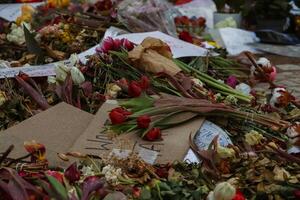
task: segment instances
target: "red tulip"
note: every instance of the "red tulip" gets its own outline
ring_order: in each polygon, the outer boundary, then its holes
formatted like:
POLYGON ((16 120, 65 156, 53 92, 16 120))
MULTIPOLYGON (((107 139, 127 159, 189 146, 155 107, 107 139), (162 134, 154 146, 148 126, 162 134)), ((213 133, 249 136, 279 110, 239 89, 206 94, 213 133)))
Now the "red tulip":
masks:
POLYGON ((45 173, 49 176, 51 176, 55 178, 55 179, 61 183, 63 183, 63 174, 59 172, 50 170, 47 170, 45 173))
POLYGON ((121 124, 126 121, 126 120, 128 116, 128 115, 132 114, 131 112, 127 111, 127 110, 120 107, 114 109, 110 112, 109 116, 112 123, 113 124, 121 124))
POLYGON ((111 37, 107 37, 106 40, 105 38, 101 44, 101 46, 96 48, 96 52, 103 53, 107 53, 111 50, 114 50, 114 41, 111 37))
POLYGON ((158 128, 153 128, 148 132, 147 133, 145 136, 145 139, 149 141, 154 141, 160 139, 161 139, 161 130, 158 128))
POLYGON ((242 192, 238 191, 237 190, 236 194, 232 200, 246 200, 246 198, 244 196, 242 192))
POLYGON ((190 34, 190 33, 186 31, 183 31, 179 33, 179 39, 183 40, 190 43, 193 43, 193 38, 190 34))
POLYGON ((148 77, 146 76, 142 76, 140 80, 140 85, 141 89, 145 90, 149 88, 150 84, 150 81, 148 77))
POLYGON ((68 179, 70 183, 73 183, 79 180, 80 178, 81 173, 80 172, 77 167, 77 165, 75 161, 74 163, 67 168, 64 173, 64 175, 66 178, 67 179, 68 179))
POLYGON ((128 94, 132 97, 138 97, 140 96, 142 92, 142 88, 141 88, 139 83, 136 81, 131 81, 128 87, 128 94))
POLYGON ((122 45, 122 43, 120 39, 116 39, 114 40, 113 41, 113 50, 116 50, 117 51, 118 49, 119 51, 122 45))
POLYGON ((123 38, 122 40, 121 38, 121 42, 122 46, 127 50, 130 51, 134 48, 134 44, 130 41, 127 39, 123 38))
POLYGON ((141 116, 137 118, 137 124, 139 128, 148 128, 151 121, 151 118, 149 116, 145 115, 143 116, 141 116))

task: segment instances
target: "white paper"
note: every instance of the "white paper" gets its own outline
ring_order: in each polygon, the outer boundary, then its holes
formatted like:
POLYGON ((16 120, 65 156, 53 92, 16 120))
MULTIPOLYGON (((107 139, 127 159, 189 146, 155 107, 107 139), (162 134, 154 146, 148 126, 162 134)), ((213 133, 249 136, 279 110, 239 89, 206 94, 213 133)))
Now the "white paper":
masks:
POLYGON ((129 40, 134 43, 139 44, 147 37, 152 37, 160 39, 165 42, 170 46, 174 58, 186 57, 199 56, 206 56, 210 52, 206 49, 186 42, 173 37, 161 32, 157 31, 153 32, 137 33, 125 34, 115 37, 116 38, 120 39, 125 38, 129 40))
MULTIPOLYGON (((0 4, 0 17, 5 19, 9 21, 14 21, 18 18, 17 17, 21 15, 21 9, 22 5, 25 5, 22 3, 13 3, 11 4, 0 4)), ((26 3, 33 7, 37 7, 39 5, 43 4, 42 2, 40 3, 26 3)))
POLYGON ((218 30, 221 37, 225 48, 226 48, 230 55, 237 55, 244 51, 249 51, 255 53, 260 53, 256 49, 246 44, 259 42, 259 40, 256 36, 254 32, 252 32, 240 29, 234 28, 222 28, 218 30))
MULTIPOLYGON (((207 150, 213 139, 218 135, 218 142, 221 146, 225 147, 232 143, 232 142, 230 138, 226 132, 220 127, 213 123, 207 120, 205 120, 203 124, 196 134, 194 140, 194 142, 199 149, 202 150, 207 150)), ((190 148, 184 160, 190 162, 196 162, 198 163, 199 161, 197 157, 191 149, 190 148)))
POLYGON ((19 74, 19 72, 23 72, 27 74, 31 77, 41 77, 46 76, 55 75, 55 69, 54 71, 55 65, 56 64, 52 63, 50 64, 43 65, 37 66, 25 66, 21 67, 9 68, 0 69, 0 79, 7 78, 11 78, 19 74))

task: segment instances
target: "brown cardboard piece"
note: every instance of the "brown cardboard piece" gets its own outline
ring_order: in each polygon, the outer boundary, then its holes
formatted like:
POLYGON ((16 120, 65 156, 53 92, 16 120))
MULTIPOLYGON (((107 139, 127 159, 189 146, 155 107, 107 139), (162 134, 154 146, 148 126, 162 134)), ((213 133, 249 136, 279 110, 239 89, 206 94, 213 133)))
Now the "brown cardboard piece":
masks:
POLYGON ((4 151, 13 143, 15 147, 13 151, 10 155, 10 157, 18 157, 26 155, 26 152, 23 145, 25 141, 29 141, 34 140, 45 145, 46 147, 46 155, 51 165, 66 165, 57 157, 57 153, 62 153, 67 152, 77 139, 85 130, 93 118, 93 115, 78 109, 66 103, 61 103, 26 120, 4 131, 0 132, 0 152, 4 151))
POLYGON ((204 121, 204 118, 198 118, 190 121, 190 122, 183 124, 177 126, 169 129, 163 130, 162 134, 164 140, 156 142, 148 142, 143 140, 137 135, 133 133, 123 134, 112 139, 104 132, 104 124, 107 122, 108 112, 116 106, 116 104, 104 103, 100 110, 97 113, 85 131, 75 143, 71 149, 71 151, 78 151, 82 153, 90 154, 95 155, 106 156, 114 149, 118 149, 131 150, 135 144, 135 150, 140 152, 140 149, 147 149, 157 151, 158 155, 155 162, 158 163, 164 163, 171 162, 177 160, 183 160, 189 148, 189 138, 190 134, 194 135, 201 126, 204 121))

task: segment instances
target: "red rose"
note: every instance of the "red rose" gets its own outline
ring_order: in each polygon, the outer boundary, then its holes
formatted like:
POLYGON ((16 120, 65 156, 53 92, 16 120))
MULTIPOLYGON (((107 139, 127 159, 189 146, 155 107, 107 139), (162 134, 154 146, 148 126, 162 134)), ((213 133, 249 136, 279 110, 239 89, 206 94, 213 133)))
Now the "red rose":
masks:
POLYGON ((244 196, 242 192, 238 191, 237 190, 236 194, 232 200, 246 200, 246 198, 244 196))
POLYGON ((141 88, 139 83, 135 81, 131 81, 128 87, 128 94, 132 97, 138 97, 140 96, 142 92, 142 88, 141 88))
POLYGON ((75 161, 74 163, 67 168, 64 173, 64 175, 66 178, 67 179, 71 182, 69 183, 73 183, 79 180, 80 178, 81 173, 80 172, 77 167, 77 165, 75 161))
POLYGON ((160 139, 161 139, 161 130, 158 128, 152 128, 150 131, 149 130, 145 136, 145 139, 149 141, 154 141, 160 139))
POLYGON ((127 110, 120 107, 113 109, 109 114, 110 119, 113 125, 114 124, 121 124, 127 120, 128 115, 133 114, 129 111, 127 111, 127 110))
POLYGON ((140 83, 140 85, 141 89, 145 90, 149 88, 150 84, 150 81, 148 77, 146 76, 142 76, 139 83, 140 83))
POLYGON ((179 39, 183 40, 190 43, 193 43, 193 39, 189 32, 185 31, 183 31, 179 33, 179 39))
POLYGON ((137 124, 139 128, 148 128, 151 121, 151 118, 149 116, 145 115, 143 116, 141 116, 137 118, 137 124))
POLYGON ((134 44, 130 41, 128 39, 122 38, 124 39, 121 39, 122 46, 127 50, 130 51, 134 48, 134 44))

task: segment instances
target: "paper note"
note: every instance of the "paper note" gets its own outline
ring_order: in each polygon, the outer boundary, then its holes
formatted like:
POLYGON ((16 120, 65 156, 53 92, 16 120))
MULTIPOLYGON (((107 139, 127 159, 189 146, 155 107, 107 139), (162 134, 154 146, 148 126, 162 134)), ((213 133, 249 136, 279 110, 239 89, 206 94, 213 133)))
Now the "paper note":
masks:
MULTIPOLYGON (((214 138, 218 135, 218 142, 221 146, 225 147, 232 143, 232 142, 227 133, 221 128, 215 124, 209 121, 205 120, 202 126, 197 132, 194 138, 194 141, 196 145, 200 150, 204 150, 208 149, 209 146, 214 138)), ((194 152, 190 149, 184 159, 185 161, 190 162, 196 162, 198 163, 199 161, 197 157, 194 152)))
MULTIPOLYGON (((5 19, 9 21, 14 21, 18 18, 17 17, 21 15, 21 9, 22 5, 25 5, 22 3, 13 3, 11 4, 0 4, 0 17, 5 19)), ((44 4, 42 3, 27 3, 33 7, 37 7, 39 5, 44 4)))
POLYGON ((132 42, 139 44, 147 37, 152 37, 160 39, 165 42, 170 46, 174 58, 186 57, 199 56, 205 56, 210 52, 206 49, 186 42, 173 37, 164 33, 157 31, 153 32, 137 33, 135 33, 119 35, 120 36, 114 37, 119 39, 126 38, 132 42))
POLYGON ((41 77, 46 76, 55 75, 55 63, 51 63, 51 64, 42 65, 38 66, 27 66, 11 68, 1 68, 0 71, 0 79, 7 78, 11 78, 19 74, 19 72, 23 72, 27 74, 31 77, 41 77))
POLYGON ((230 55, 237 55, 242 52, 245 51, 249 51, 254 53, 258 53, 259 51, 247 44, 252 43, 259 42, 259 40, 256 36, 254 32, 246 31, 241 29, 233 28, 220 28, 222 29, 218 29, 220 35, 223 42, 225 48, 226 48, 230 55))

